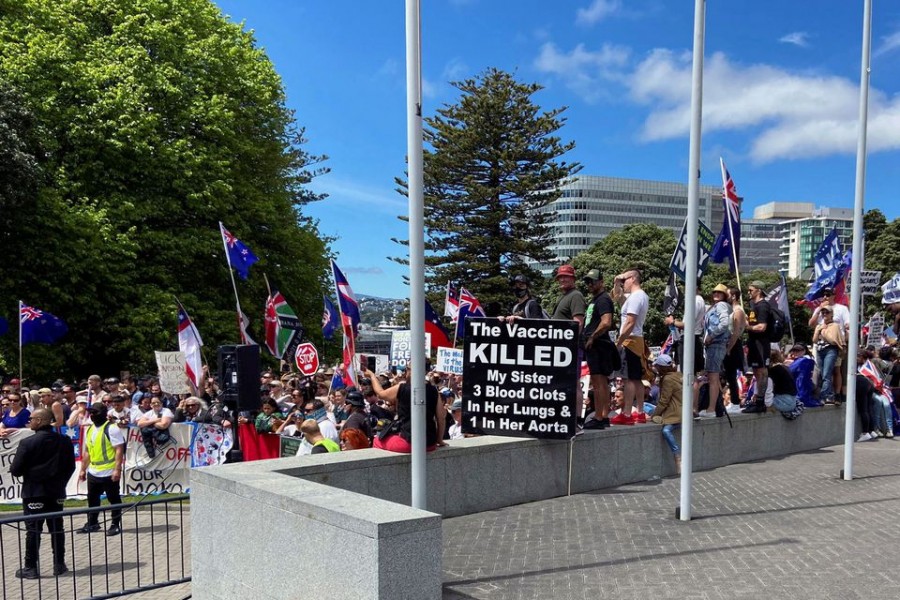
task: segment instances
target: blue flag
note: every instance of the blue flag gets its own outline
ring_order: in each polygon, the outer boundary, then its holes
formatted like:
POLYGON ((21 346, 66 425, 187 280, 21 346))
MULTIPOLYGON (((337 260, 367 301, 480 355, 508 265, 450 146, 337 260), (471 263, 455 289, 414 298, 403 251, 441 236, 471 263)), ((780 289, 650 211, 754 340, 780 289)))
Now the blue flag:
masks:
POLYGON ((220 229, 223 241, 227 254, 229 265, 235 269, 240 277, 246 280, 248 277, 250 267, 260 259, 242 242, 227 230, 220 221, 220 229))
POLYGON ((735 263, 735 257, 739 260, 740 254, 741 221, 740 212, 740 199, 737 194, 735 185, 730 174, 725 166, 724 161, 720 158, 723 181, 723 192, 724 216, 722 229, 716 240, 710 257, 713 262, 720 263, 728 261, 731 273, 737 272, 738 267, 735 263))
POLYGON ((67 333, 68 329, 66 324, 60 319, 51 314, 24 304, 20 300, 19 304, 20 312, 20 334, 21 344, 36 343, 52 344, 67 333))
POLYGON ((332 339, 335 331, 340 328, 340 319, 339 314, 335 306, 327 295, 323 295, 324 305, 324 309, 322 319, 322 330, 324 339, 328 340, 332 339))
POLYGON ((813 301, 822 296, 822 291, 826 288, 836 288, 843 279, 847 266, 844 262, 844 255, 841 248, 838 234, 836 229, 832 229, 821 244, 814 257, 814 265, 815 277, 805 297, 806 301, 813 301))

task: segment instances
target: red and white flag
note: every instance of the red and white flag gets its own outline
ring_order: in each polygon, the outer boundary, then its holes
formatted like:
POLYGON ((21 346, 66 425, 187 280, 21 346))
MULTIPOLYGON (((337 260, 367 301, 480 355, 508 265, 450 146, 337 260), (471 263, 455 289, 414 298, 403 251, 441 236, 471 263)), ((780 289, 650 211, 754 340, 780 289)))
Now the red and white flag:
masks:
POLYGON ((185 367, 187 376, 197 390, 201 389, 200 385, 202 373, 202 360, 200 348, 204 345, 196 327, 191 320, 181 303, 176 300, 178 304, 178 335, 179 351, 183 352, 185 356, 185 367))

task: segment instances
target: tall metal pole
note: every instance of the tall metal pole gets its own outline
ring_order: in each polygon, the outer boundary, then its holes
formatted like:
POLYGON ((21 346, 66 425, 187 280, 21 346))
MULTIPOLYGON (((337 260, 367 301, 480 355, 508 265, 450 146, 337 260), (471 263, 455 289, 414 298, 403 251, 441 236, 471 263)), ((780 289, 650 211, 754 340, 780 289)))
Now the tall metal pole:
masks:
POLYGON ((411 357, 410 384, 412 391, 411 422, 412 427, 411 484, 411 498, 413 508, 427 509, 425 435, 426 411, 426 369, 424 317, 424 241, 423 160, 421 88, 420 0, 406 0, 406 55, 407 111, 409 240, 411 357))
POLYGON ((697 289, 699 199, 703 62, 705 25, 705 10, 706 0, 695 0, 690 137, 690 149, 688 183, 687 232, 687 250, 685 270, 684 333, 683 341, 682 366, 683 379, 682 396, 683 401, 681 430, 682 446, 682 460, 680 484, 680 505, 677 517, 684 521, 691 520, 692 450, 693 424, 693 394, 695 329, 696 317, 694 308, 697 289))
MULTIPOLYGON (((863 244, 863 218, 866 166, 867 116, 870 67, 872 0, 864 0, 863 32, 859 108, 859 133, 857 150, 853 229, 853 254, 854 262, 862 260, 863 244)), ((845 439, 843 480, 852 480, 853 456, 853 445, 855 441, 856 393, 856 375, 857 371, 856 358, 859 346, 862 264, 854 264, 851 275, 850 326, 846 363, 846 393, 845 439)))

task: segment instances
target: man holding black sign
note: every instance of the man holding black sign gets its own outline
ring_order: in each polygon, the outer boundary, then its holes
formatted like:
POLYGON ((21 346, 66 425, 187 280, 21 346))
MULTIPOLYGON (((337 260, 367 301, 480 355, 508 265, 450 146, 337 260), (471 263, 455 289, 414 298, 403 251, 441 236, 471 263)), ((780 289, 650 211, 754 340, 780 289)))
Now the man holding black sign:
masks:
POLYGON ((609 414, 610 392, 608 376, 621 367, 620 356, 608 334, 613 326, 613 302, 605 288, 602 273, 597 269, 591 269, 583 279, 593 297, 587 308, 582 338, 586 359, 590 374, 591 386, 594 392, 596 423, 593 428, 604 429, 610 426, 609 414))

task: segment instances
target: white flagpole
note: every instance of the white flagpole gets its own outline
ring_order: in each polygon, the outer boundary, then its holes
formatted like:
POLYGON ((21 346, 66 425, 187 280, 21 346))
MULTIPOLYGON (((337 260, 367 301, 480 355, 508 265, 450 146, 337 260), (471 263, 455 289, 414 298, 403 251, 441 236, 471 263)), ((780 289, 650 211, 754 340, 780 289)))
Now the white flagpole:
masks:
MULTIPOLYGON (((859 105, 859 129, 856 166, 856 180, 854 206, 853 235, 853 260, 861 259, 863 251, 863 218, 866 166, 868 97, 870 70, 872 0, 864 0, 862 52, 859 105)), ((853 458, 853 445, 855 441, 856 409, 856 357, 859 345, 862 263, 852 268, 851 277, 850 329, 848 340, 845 381, 847 390, 846 399, 844 467, 841 474, 844 480, 852 480, 853 458)))
POLYGON ((243 332, 243 315, 239 301, 233 270, 228 249, 227 241, 225 235, 225 229, 223 224, 220 220, 220 234, 225 252, 226 259, 235 297, 237 314, 237 318, 239 329, 239 334, 242 344, 246 343, 243 332))
MULTIPOLYGON (((22 389, 23 383, 23 365, 22 322, 22 310, 23 302, 20 300, 18 304, 19 338, 19 387, 18 392, 22 389)), ((22 402, 21 406, 25 406, 25 402, 22 402)))
MULTIPOLYGON (((720 162, 723 184, 723 199, 726 211, 725 218, 729 228, 730 241, 732 256, 734 263, 737 286, 739 290, 742 290, 740 279, 739 265, 738 261, 737 246, 735 240, 732 222, 730 216, 730 200, 728 197, 726 170, 724 161, 720 156, 720 162)), ((742 294, 740 299, 742 311, 744 308, 742 294)), ((738 211, 740 211, 740 204, 738 204, 738 211)))
POLYGON ((692 78, 689 172, 688 176, 687 251, 685 274, 685 305, 682 367, 683 379, 682 393, 683 399, 681 431, 682 447, 682 467, 680 481, 680 505, 676 510, 676 518, 686 521, 691 519, 693 408, 691 400, 693 396, 694 348, 696 338, 692 333, 695 327, 696 316, 689 303, 696 297, 697 279, 699 212, 699 189, 700 167, 703 63, 705 24, 705 0, 695 0, 692 78))
POLYGON ((412 395, 411 418, 412 439, 411 466, 411 498, 413 508, 427 509, 425 438, 426 414, 426 365, 424 320, 424 233, 422 101, 421 62, 421 27, 420 0, 406 0, 406 89, 407 128, 409 240, 411 357, 412 363, 410 383, 412 395))

